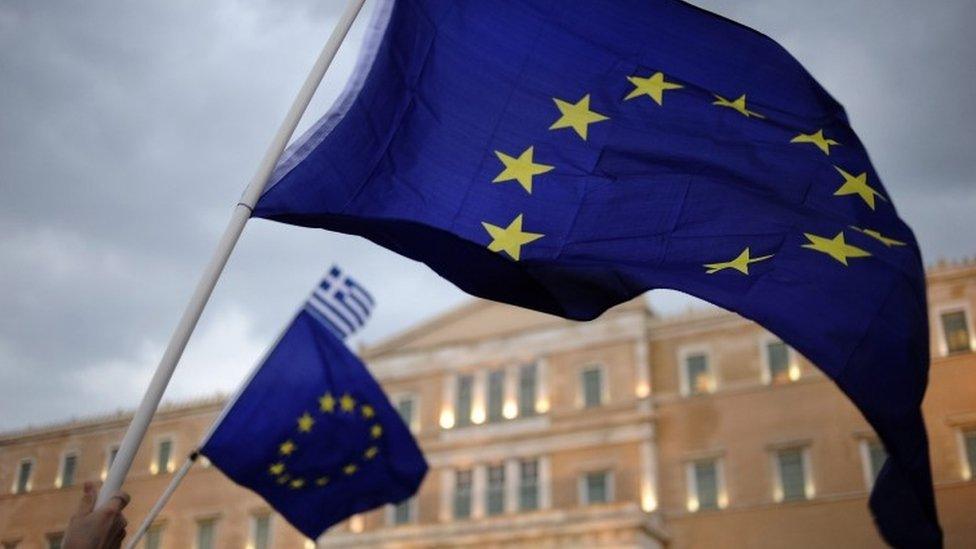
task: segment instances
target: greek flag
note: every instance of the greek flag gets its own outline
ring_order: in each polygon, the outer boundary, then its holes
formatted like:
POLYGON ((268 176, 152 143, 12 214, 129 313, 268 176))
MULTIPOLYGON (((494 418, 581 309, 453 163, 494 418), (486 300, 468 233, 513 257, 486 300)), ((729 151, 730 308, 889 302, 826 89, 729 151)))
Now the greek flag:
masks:
POLYGON ((364 326, 376 304, 369 292, 354 280, 343 273, 339 267, 334 265, 309 297, 304 309, 341 339, 347 338, 364 326))

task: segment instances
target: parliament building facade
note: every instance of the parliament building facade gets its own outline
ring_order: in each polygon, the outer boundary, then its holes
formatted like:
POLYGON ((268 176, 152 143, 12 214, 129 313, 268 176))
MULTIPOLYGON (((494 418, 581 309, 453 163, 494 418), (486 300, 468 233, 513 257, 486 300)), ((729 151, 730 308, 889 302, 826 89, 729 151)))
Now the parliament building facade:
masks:
MULTIPOLYGON (((659 318, 639 299, 614 308, 593 322, 578 323, 486 301, 472 302, 362 351, 362 356, 414 432, 431 466, 420 492, 409 501, 350 518, 315 541, 305 539, 255 495, 236 486, 207 464, 196 464, 141 545, 153 549, 387 547, 883 547, 867 509, 867 495, 885 453, 867 423, 838 389, 806 360, 756 324, 719 309, 659 318)), ((976 546, 976 261, 934 266, 928 273, 932 360, 928 393, 924 404, 939 512, 948 548, 976 546)), ((0 548, 57 548, 82 482, 103 478, 130 416, 122 414, 0 434, 0 548)), ((166 407, 156 416, 125 487, 134 497, 128 512, 132 531, 223 407, 221 398, 166 407)))

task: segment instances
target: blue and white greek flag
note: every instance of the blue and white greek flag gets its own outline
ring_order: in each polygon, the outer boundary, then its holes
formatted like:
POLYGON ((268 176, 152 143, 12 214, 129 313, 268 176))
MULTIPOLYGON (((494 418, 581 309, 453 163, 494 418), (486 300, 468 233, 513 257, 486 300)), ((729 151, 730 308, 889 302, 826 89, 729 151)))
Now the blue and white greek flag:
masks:
POLYGON ((305 310, 322 323, 341 339, 347 338, 364 326, 370 315, 375 303, 369 292, 354 280, 343 273, 339 267, 334 265, 312 293, 305 305, 305 310))

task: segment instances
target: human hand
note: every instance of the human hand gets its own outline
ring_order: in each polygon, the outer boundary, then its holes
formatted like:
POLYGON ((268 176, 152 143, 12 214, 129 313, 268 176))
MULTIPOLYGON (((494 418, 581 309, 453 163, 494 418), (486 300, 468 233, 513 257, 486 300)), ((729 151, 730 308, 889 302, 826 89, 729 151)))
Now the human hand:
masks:
POLYGON ((118 549, 126 534, 127 521, 121 512, 129 502, 130 497, 127 493, 119 491, 112 496, 102 508, 94 509, 97 492, 91 482, 85 482, 84 491, 76 512, 70 521, 66 531, 63 545, 64 549, 118 549))

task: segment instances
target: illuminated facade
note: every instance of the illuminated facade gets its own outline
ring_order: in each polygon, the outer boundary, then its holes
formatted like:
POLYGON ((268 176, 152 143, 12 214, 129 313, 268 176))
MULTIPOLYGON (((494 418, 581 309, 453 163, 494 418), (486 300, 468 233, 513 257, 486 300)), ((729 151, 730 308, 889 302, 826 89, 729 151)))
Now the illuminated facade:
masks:
MULTIPOLYGON (((578 323, 483 301, 473 302, 363 351, 365 359, 415 433, 432 468, 418 496, 407 502, 355 517, 318 539, 319 547, 540 546, 646 547, 881 546, 866 507, 867 493, 885 453, 864 420, 831 383, 800 356, 755 324, 723 311, 708 311, 656 318, 639 299, 617 307, 594 322, 578 323)), ((933 362, 925 407, 940 515, 950 547, 976 546, 976 402, 976 262, 938 266, 929 272, 933 362)), ((46 547, 64 527, 78 494, 77 483, 102 475, 128 418, 118 416, 0 435, 0 541, 7 547, 46 547)), ((213 469, 200 465, 193 470, 152 531, 151 547, 304 547, 308 543, 255 496, 231 484, 213 469)), ((157 417, 125 488, 135 495, 129 517, 139 521, 194 442, 198 440, 222 406, 220 399, 169 408, 157 417)))

